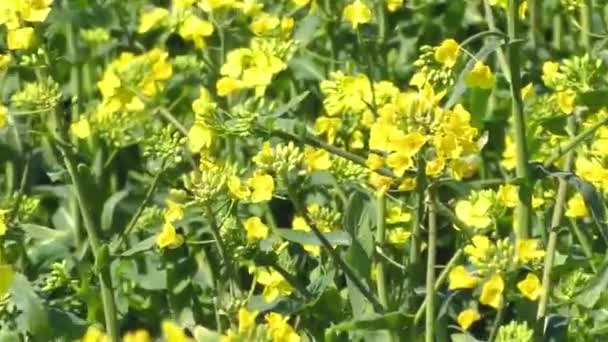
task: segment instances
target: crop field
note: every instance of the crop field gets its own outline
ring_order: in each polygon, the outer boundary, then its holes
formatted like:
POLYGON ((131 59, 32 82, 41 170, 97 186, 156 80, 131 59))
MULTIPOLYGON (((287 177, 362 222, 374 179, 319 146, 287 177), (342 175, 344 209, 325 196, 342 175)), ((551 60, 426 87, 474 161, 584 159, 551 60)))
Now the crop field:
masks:
POLYGON ((251 342, 376 341, 385 342, 583 342, 608 340, 608 0, 0 0, 0 342, 251 342))

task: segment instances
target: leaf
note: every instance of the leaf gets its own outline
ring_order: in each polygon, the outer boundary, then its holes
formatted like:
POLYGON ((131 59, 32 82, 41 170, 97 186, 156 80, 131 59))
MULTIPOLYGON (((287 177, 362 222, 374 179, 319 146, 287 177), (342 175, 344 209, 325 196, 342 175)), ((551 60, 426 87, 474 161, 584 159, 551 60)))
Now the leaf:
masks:
POLYGON ((297 108, 297 106, 311 93, 308 91, 306 91, 293 98, 287 103, 281 106, 273 112, 270 116, 275 117, 279 117, 288 112, 297 108))
POLYGON ((330 329, 335 332, 340 332, 356 330, 400 330, 411 324, 413 317, 412 315, 407 315, 401 312, 391 312, 383 315, 375 314, 371 314, 363 318, 357 319, 339 324, 330 329))
POLYGON ((49 323, 52 328, 54 338, 60 339, 75 340, 83 336, 88 326, 87 322, 71 313, 60 310, 52 307, 49 311, 49 323))
POLYGON ((608 106, 608 90, 594 90, 577 95, 576 102, 581 105, 587 106, 590 112, 596 111, 604 107, 608 106))
POLYGON ((567 339, 568 327, 569 317, 557 314, 550 314, 545 319, 543 330, 543 342, 553 342, 566 341, 567 339))
POLYGON ((150 250, 154 247, 156 240, 156 236, 152 236, 148 238, 140 241, 131 247, 131 248, 124 252, 119 255, 119 256, 124 257, 130 257, 139 253, 150 250))
POLYGON ((218 332, 214 331, 211 330, 199 325, 197 325, 194 329, 193 333, 194 337, 197 342, 218 342, 220 341, 222 336, 218 332))
POLYGON ((11 299, 17 308, 21 313, 17 319, 19 331, 30 334, 41 340, 49 336, 50 330, 48 313, 41 300, 36 293, 28 280, 21 274, 16 274, 14 278, 11 293, 11 299))
MULTIPOLYGON (((281 237, 289 241, 301 244, 302 245, 307 245, 322 246, 320 240, 316 237, 314 233, 310 232, 298 231, 290 229, 276 229, 275 232, 281 237)), ((344 231, 336 231, 323 234, 332 245, 333 246, 347 246, 351 245, 351 238, 349 234, 344 231)))
POLYGON ((58 240, 66 242, 71 239, 71 235, 69 231, 63 230, 54 229, 44 226, 35 224, 25 223, 21 223, 20 226, 24 231, 26 236, 43 242, 48 241, 58 240))
POLYGON ((450 340, 453 342, 477 342, 480 341, 476 339, 472 336, 468 334, 461 333, 458 333, 450 335, 450 340))
POLYGON ((119 202, 123 200, 129 193, 128 190, 123 190, 114 194, 107 199, 104 204, 101 216, 101 226, 102 230, 109 230, 112 226, 112 224, 114 213, 119 202))
POLYGON ((566 129, 567 125, 567 120, 570 115, 558 115, 553 117, 545 118, 539 120, 539 124, 548 131, 556 135, 563 136, 568 136, 568 133, 566 129))
POLYGON ((299 42, 300 46, 306 46, 309 42, 313 40, 321 22, 321 19, 315 14, 310 14, 298 21, 294 33, 294 40, 299 42))
POLYGON ((301 80, 317 81, 321 81, 325 79, 325 73, 323 68, 318 64, 314 62, 312 58, 304 56, 297 57, 293 57, 288 64, 289 68, 293 73, 295 78, 301 80))
POLYGON ((575 302, 584 307, 590 309, 595 306, 602 294, 608 286, 608 266, 605 266, 601 273, 595 276, 590 285, 581 293, 575 297, 575 302))

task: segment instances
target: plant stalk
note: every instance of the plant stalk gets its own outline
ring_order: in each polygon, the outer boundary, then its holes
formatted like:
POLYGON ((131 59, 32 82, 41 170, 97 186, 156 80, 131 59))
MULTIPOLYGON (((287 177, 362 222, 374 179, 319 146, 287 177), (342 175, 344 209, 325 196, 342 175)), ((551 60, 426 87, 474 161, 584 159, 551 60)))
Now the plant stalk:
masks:
MULTIPOLYGON (((385 242, 385 216, 386 204, 385 193, 382 192, 377 195, 377 214, 376 221, 377 219, 376 242, 377 246, 383 247, 385 242)), ((388 308, 388 301, 386 283, 385 264, 376 255, 376 283, 378 298, 380 303, 386 311, 388 308)))
POLYGON ((528 164, 529 160, 527 143, 526 138, 526 127, 523 109, 523 102, 521 96, 521 79, 520 50, 518 42, 519 29, 518 10, 520 4, 520 0, 509 0, 507 18, 509 42, 508 52, 509 58, 509 66, 511 77, 510 87, 512 102, 512 111, 515 137, 516 153, 516 176, 524 181, 520 186, 518 201, 515 213, 517 220, 514 224, 516 239, 524 239, 528 237, 532 211, 531 206, 532 181, 529 177, 530 174, 528 164))
POLYGON ((426 275, 426 311, 425 334, 425 342, 434 342, 435 308, 435 287, 436 277, 435 273, 436 257, 437 229, 437 212, 435 204, 431 197, 434 196, 429 193, 429 197, 430 199, 427 204, 429 209, 428 228, 427 264, 426 275))

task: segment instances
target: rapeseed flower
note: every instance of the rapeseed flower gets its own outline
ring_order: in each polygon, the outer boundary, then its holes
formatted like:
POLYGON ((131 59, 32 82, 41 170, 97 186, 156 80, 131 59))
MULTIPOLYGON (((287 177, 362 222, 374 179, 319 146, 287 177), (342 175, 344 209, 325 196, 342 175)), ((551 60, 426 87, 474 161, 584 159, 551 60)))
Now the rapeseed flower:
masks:
POLYGON ((481 280, 479 277, 475 276, 468 272, 464 266, 460 265, 453 268, 450 272, 448 276, 449 280, 449 290, 466 289, 471 289, 476 287, 481 280))
POLYGON ((504 281, 501 275, 497 273, 494 273, 487 282, 484 283, 480 297, 480 301, 482 304, 490 306, 498 310, 502 305, 503 301, 504 281))
POLYGON ((354 30, 358 29, 358 26, 362 24, 369 23, 372 18, 372 12, 370 8, 364 3, 360 0, 356 0, 345 7, 342 15, 345 20, 350 22, 352 27, 354 30))
POLYGON ((517 288, 519 289, 523 296, 533 301, 537 300, 542 292, 542 286, 540 281, 538 277, 533 273, 528 273, 525 279, 517 283, 517 288))
POLYGON ((465 82, 467 86, 472 88, 491 89, 494 85, 495 81, 495 77, 492 72, 490 67, 479 61, 475 63, 473 68, 465 77, 465 82))
POLYGON ((259 217, 253 216, 244 221, 243 225, 246 231, 246 236, 247 240, 253 242, 267 238, 269 232, 269 228, 263 223, 259 217))
POLYGON ((478 311, 475 309, 469 308, 460 312, 457 317, 457 321, 459 325, 463 330, 467 330, 477 321, 481 318, 478 311))

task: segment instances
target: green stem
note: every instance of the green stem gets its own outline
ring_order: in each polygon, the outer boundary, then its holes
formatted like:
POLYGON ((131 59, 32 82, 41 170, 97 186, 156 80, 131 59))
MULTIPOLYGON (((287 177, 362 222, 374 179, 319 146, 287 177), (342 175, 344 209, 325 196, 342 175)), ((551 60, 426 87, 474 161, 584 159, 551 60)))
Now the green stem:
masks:
POLYGON ((574 219, 570 219, 570 227, 577 239, 580 244, 584 254, 588 261, 593 272, 596 274, 597 270, 593 261, 593 257, 592 248, 590 243, 587 237, 584 232, 580 228, 576 220, 574 219))
MULTIPOLYGON (((503 51, 501 47, 500 49, 497 49, 497 58, 503 74, 509 83, 511 81, 510 74, 510 68, 507 62, 507 60, 503 51)), ((497 30, 491 7, 487 0, 484 0, 484 12, 486 21, 488 25, 489 30, 494 32, 498 31, 497 30)))
MULTIPOLYGON (((434 286, 434 291, 439 291, 443 285, 449 274, 452 269, 460 259, 464 252, 462 248, 457 250, 455 254, 451 258, 438 276, 434 286)), ((414 319, 414 323, 416 326, 422 317, 422 315, 425 311, 427 302, 426 297, 416 312, 414 319)))
POLYGON ((603 126, 608 123, 608 117, 607 117, 591 126, 586 129, 571 139, 563 145, 559 145, 553 152, 549 158, 542 164, 547 168, 551 166, 556 162, 564 155, 576 147, 594 134, 597 130, 603 126))
POLYGON ((537 49, 539 37, 540 37, 538 25, 540 17, 538 16, 538 12, 539 6, 542 0, 527 0, 528 4, 528 10, 529 32, 530 42, 534 50, 537 49))
MULTIPOLYGON (((537 312, 537 319, 540 320, 545 316, 548 302, 549 292, 551 285, 551 275, 557 242, 558 228, 561 224, 562 217, 566 200, 568 185, 566 180, 560 178, 552 216, 551 224, 549 228, 549 235, 546 249, 542 280, 542 289, 537 312)), ((571 172, 575 154, 572 149, 567 155, 564 167, 564 172, 571 172)), ((571 116, 568 120, 568 125, 573 135, 576 124, 575 117, 571 116)))
MULTIPOLYGON (((102 244, 98 235, 98 229, 95 220, 92 215, 92 211, 85 194, 85 189, 77 172, 75 164, 71 152, 66 149, 61 142, 58 146, 63 158, 64 163, 72 181, 78 201, 89 243, 93 252, 95 260, 98 261, 100 257, 100 248, 102 244)), ((101 295, 103 306, 106 332, 108 333, 112 341, 119 341, 119 334, 115 302, 111 279, 109 263, 99 270, 99 278, 101 289, 101 295)))
POLYGON ((553 35, 552 40, 553 40, 552 44, 554 49, 557 50, 561 50, 562 46, 562 18, 560 14, 556 13, 554 16, 552 24, 553 27, 552 30, 553 35))
POLYGON ((409 262, 410 268, 418 264, 420 249, 420 228, 423 218, 425 210, 425 205, 424 196, 426 185, 425 162, 423 158, 419 158, 417 166, 418 170, 416 178, 416 211, 413 219, 412 232, 410 239, 409 262))
MULTIPOLYGON (((376 236, 376 245, 382 248, 385 242, 385 216, 386 204, 385 193, 382 192, 377 195, 377 214, 376 219, 377 223, 376 236)), ((385 311, 388 307, 388 299, 386 285, 385 264, 376 256, 376 283, 378 298, 385 311)))
POLYGON ((437 212, 435 204, 432 198, 432 194, 428 194, 430 199, 427 204, 429 209, 428 230, 427 262, 426 277, 426 310, 425 333, 425 342, 434 342, 435 308, 435 287, 436 277, 435 273, 436 257, 437 229, 437 212))
POLYGON ((503 303, 496 313, 495 319, 492 325, 491 331, 487 341, 490 342, 494 342, 496 338, 504 317, 505 308, 504 299, 503 297, 503 303))
POLYGON ((360 276, 355 273, 341 257, 324 235, 318 228, 306 215, 306 220, 312 231, 319 240, 332 259, 335 264, 343 271, 345 275, 372 305, 375 311, 379 313, 383 313, 384 309, 382 305, 379 301, 364 283, 360 276))
POLYGON ((512 102, 512 111, 515 135, 516 155, 516 173, 517 177, 524 180, 521 186, 515 215, 518 219, 515 223, 515 233, 517 239, 524 239, 528 237, 532 211, 531 208, 532 180, 529 179, 529 169, 528 165, 529 159, 526 138, 526 128, 523 110, 523 102, 521 96, 521 82, 520 49, 518 41, 519 27, 518 16, 519 0, 508 0, 508 27, 509 45, 508 49, 509 55, 509 64, 511 79, 510 87, 512 102))
POLYGON ((276 262, 271 266, 279 273, 280 273, 283 278, 293 287, 307 300, 312 300, 313 296, 307 289, 304 285, 299 282, 298 279, 282 267, 276 262))
POLYGON ((583 4, 580 9, 580 20, 581 22, 580 39, 583 49, 584 47, 585 52, 590 53, 592 45, 591 42, 591 34, 592 30, 591 26, 592 24, 591 20, 592 0, 585 0, 583 4))

